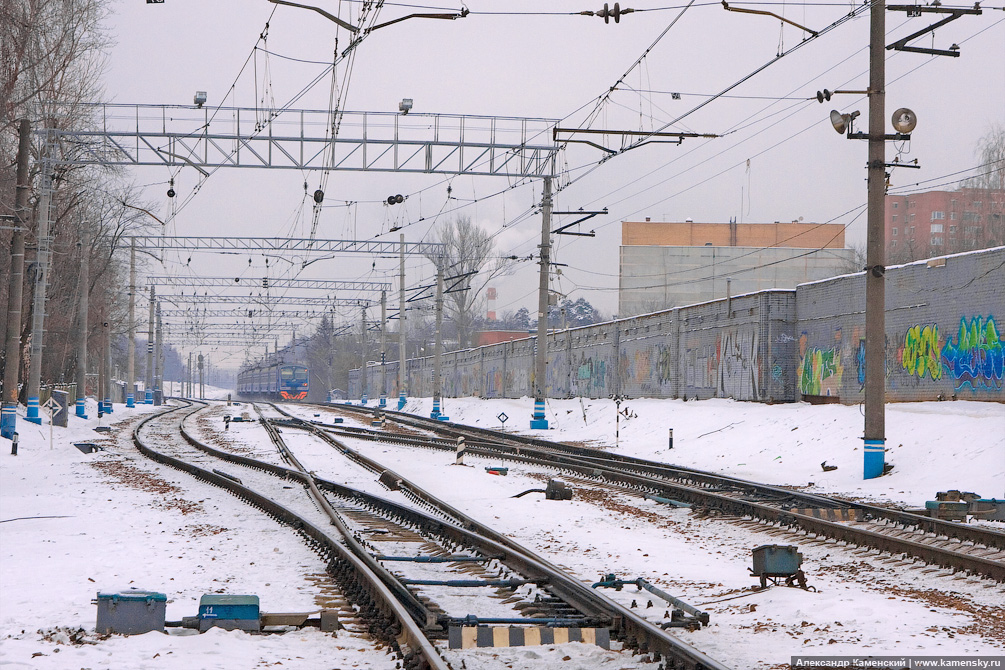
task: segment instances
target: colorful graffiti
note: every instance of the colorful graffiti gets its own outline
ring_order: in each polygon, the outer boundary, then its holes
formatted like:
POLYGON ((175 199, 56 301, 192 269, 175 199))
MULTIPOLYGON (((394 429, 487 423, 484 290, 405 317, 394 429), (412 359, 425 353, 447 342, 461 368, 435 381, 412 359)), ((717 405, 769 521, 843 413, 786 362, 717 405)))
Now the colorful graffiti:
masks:
POLYGON ((841 359, 840 349, 836 348, 826 349, 808 348, 800 363, 799 378, 800 393, 804 395, 839 395, 844 370, 841 359))
POLYGON ((942 365, 940 359, 939 332, 937 325, 915 325, 907 330, 901 355, 901 366, 911 375, 922 379, 927 375, 933 380, 938 380, 942 378, 942 365))
POLYGON ((965 317, 961 319, 959 331, 955 344, 949 336, 941 350, 941 360, 955 381, 957 391, 969 386, 972 391, 987 390, 1000 391, 1003 387, 1003 375, 1005 375, 1005 352, 994 317, 990 315, 985 318, 978 316, 969 320, 965 317))
POLYGON ((668 346, 660 345, 658 349, 656 368, 656 373, 658 382, 661 386, 668 383, 673 379, 675 360, 675 351, 668 346))

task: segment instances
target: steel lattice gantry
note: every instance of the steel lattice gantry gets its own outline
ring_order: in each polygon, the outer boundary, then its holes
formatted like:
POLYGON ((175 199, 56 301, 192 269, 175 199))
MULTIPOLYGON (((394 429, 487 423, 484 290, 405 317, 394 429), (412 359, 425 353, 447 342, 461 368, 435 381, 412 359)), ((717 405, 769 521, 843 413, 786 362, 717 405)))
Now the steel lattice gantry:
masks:
POLYGON ((250 286, 262 286, 263 282, 267 282, 269 288, 287 288, 352 291, 389 291, 391 287, 390 282, 365 282, 303 279, 265 278, 199 277, 150 276, 147 280, 148 284, 157 285, 192 287, 233 287, 242 288, 250 286))
MULTIPOLYGON (((266 308, 246 309, 209 309, 189 308, 187 309, 166 309, 161 312, 163 318, 188 318, 192 319, 225 318, 242 319, 267 317, 273 319, 311 319, 325 315, 327 311, 308 310, 308 309, 293 311, 280 309, 272 310, 266 308)), ((353 306, 358 306, 359 301, 353 300, 344 301, 353 306)), ((332 304, 327 302, 326 306, 332 304)))
POLYGON ((318 307, 325 308, 335 306, 359 306, 366 301, 369 305, 369 301, 356 299, 344 299, 328 297, 246 296, 185 295, 169 294, 158 294, 157 299, 162 302, 177 305, 233 304, 246 305, 255 305, 268 310, 273 306, 285 308, 293 306, 318 307))
POLYGON ((268 109, 95 103, 96 131, 55 131, 56 140, 77 145, 79 150, 71 152, 73 164, 193 167, 203 172, 221 167, 390 172, 495 176, 514 178, 555 177, 557 144, 551 135, 556 119, 409 113, 341 112, 339 137, 329 137, 333 114, 325 110, 276 110, 268 109))
POLYGON ((407 243, 384 241, 365 241, 332 239, 245 237, 136 236, 128 239, 135 240, 137 250, 158 250, 247 251, 286 253, 303 256, 312 255, 326 255, 336 253, 366 253, 380 255, 397 255, 403 251, 407 255, 419 255, 430 257, 442 255, 445 245, 431 242, 407 243))

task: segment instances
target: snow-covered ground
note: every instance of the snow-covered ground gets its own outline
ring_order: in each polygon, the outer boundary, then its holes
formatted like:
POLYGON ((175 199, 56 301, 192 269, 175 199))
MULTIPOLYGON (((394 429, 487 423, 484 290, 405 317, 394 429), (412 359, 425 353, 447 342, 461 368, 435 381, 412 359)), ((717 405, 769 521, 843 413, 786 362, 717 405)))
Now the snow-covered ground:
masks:
MULTIPOLYGON (((166 592, 168 620, 194 615, 203 592, 259 594, 263 611, 311 611, 326 606, 322 561, 290 532, 226 493, 141 457, 131 445, 130 428, 149 407, 117 408, 111 418, 120 429, 108 439, 94 432, 96 408, 87 422, 71 417, 69 429, 56 428, 51 450, 48 426, 36 427, 19 420, 20 454, 11 457, 7 440, 0 443, 0 666, 14 668, 391 668, 392 658, 343 632, 334 637, 310 630, 266 637, 216 631, 199 636, 150 634, 101 640, 94 637, 96 592, 131 587, 166 592), (85 455, 71 445, 76 441, 100 441, 107 450, 85 455), (90 631, 85 646, 66 642, 79 627, 90 631)), ((579 483, 571 502, 544 501, 539 494, 512 500, 513 493, 540 486, 547 475, 509 463, 508 477, 487 475, 484 460, 469 457, 469 467, 454 467, 452 454, 358 441, 354 446, 588 581, 611 571, 624 578, 643 577, 711 613, 712 626, 680 637, 735 669, 781 667, 793 653, 1005 654, 1005 592, 1000 585, 897 564, 886 557, 719 521, 696 520, 690 512, 579 483), (753 594, 747 570, 752 546, 799 543, 808 577, 818 592, 776 588, 753 594)), ((549 400, 549 439, 580 442, 645 457, 820 492, 919 506, 939 491, 954 488, 1002 498, 1005 491, 1005 405, 961 402, 889 405, 887 413, 888 461, 896 466, 890 475, 863 482, 861 451, 862 416, 858 407, 649 400, 626 400, 615 447, 615 406, 610 400, 549 400), (819 464, 825 460, 839 469, 824 473, 819 464), (668 429, 674 430, 674 449, 668 449, 668 429)), ((571 644, 538 649, 449 652, 454 667, 640 668, 632 657, 571 644)), ((444 412, 453 421, 498 429, 501 411, 510 416, 505 428, 528 433, 531 400, 446 399, 444 412)), ((380 492, 357 467, 349 468, 336 455, 296 439, 290 443, 318 475, 380 492)), ((666 604, 628 588, 610 594, 660 621, 666 604)), ((260 426, 233 424, 229 438, 250 450, 270 450, 260 426)), ((411 399, 405 410, 428 415, 430 399, 411 399)), ((295 409, 308 419, 319 410, 295 409)))

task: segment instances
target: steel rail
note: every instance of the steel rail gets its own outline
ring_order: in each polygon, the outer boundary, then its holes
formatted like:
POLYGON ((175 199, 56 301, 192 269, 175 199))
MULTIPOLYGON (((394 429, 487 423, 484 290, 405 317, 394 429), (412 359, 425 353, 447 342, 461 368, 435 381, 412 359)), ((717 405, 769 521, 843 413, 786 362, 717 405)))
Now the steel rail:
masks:
MULTIPOLYGON (((182 408, 176 408, 153 415, 140 422, 133 431, 133 442, 139 451, 153 460, 189 473, 197 478, 225 489, 264 511, 277 520, 291 527, 306 537, 310 545, 329 561, 328 570, 343 584, 349 584, 344 590, 347 597, 355 600, 365 615, 381 619, 383 625, 372 631, 397 648, 409 670, 449 670, 449 666, 440 657, 433 646, 413 620, 410 614, 383 582, 372 572, 368 566, 341 543, 335 540, 323 529, 311 523, 277 502, 233 480, 156 450, 140 438, 140 430, 150 421, 182 408)), ((188 414, 193 414, 201 408, 197 408, 188 414)))
MULTIPOLYGON (((523 556, 528 563, 535 562, 547 572, 551 589, 565 601, 578 608, 607 612, 617 632, 627 645, 638 649, 644 653, 655 653, 670 659, 675 665, 669 666, 683 670, 726 670, 725 666, 618 603, 569 575, 565 571, 544 559, 533 554, 510 538, 490 528, 370 458, 360 454, 311 423, 292 417, 293 421, 283 421, 281 425, 306 430, 332 445, 352 460, 380 475, 381 481, 390 483, 421 504, 453 517, 464 528, 490 539, 523 556)), ((287 412, 277 407, 279 413, 290 416, 287 412)))
MULTIPOLYGON (((971 572, 1005 583, 1005 563, 970 555, 908 539, 897 538, 863 528, 857 528, 749 500, 744 500, 703 488, 675 483, 657 475, 632 473, 604 462, 603 452, 527 438, 512 440, 525 446, 487 445, 498 456, 515 460, 558 467, 592 478, 614 482, 633 489, 641 488, 658 495, 788 526, 798 526, 811 533, 896 554, 911 556, 939 566, 971 572), (589 450, 593 459, 583 460, 574 454, 589 450), (548 453, 533 453, 543 443, 548 453)), ((905 526, 914 526, 933 534, 994 548, 1005 548, 1005 534, 967 527, 902 511, 841 501, 840 506, 861 510, 868 515, 905 526)), ((833 499, 758 484, 730 477, 718 478, 720 486, 742 487, 762 495, 782 496, 814 503, 823 500, 835 506, 833 499)), ((487 434, 485 429, 473 429, 467 434, 468 427, 394 412, 386 412, 395 420, 410 425, 451 435, 487 434)), ((634 466, 637 461, 654 472, 673 471, 678 478, 693 471, 698 482, 714 485, 718 477, 711 473, 664 466, 648 461, 615 455, 614 461, 620 464, 624 458, 634 466)), ((504 439, 519 437, 506 435, 504 439)))

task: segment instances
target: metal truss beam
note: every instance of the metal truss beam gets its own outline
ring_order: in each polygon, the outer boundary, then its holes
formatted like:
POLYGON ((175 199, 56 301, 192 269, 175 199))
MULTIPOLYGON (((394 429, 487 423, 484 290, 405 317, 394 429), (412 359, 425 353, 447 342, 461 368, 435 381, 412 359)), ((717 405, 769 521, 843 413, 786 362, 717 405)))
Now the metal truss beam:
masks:
POLYGON ((287 110, 95 103, 96 131, 55 131, 58 141, 77 145, 79 151, 71 151, 73 164, 192 167, 202 172, 222 167, 389 172, 515 177, 555 177, 557 144, 551 135, 556 119, 410 113, 406 115, 382 112, 342 112, 339 136, 333 139, 326 133, 333 123, 331 113, 324 110, 287 110))
MULTIPOLYGON (((147 278, 147 285, 186 287, 226 287, 244 288, 249 286, 264 287, 263 283, 267 281, 268 288, 287 288, 354 291, 389 291, 391 287, 391 282, 366 282, 304 279, 264 278, 202 277, 188 277, 152 276, 147 278)), ((284 302, 281 297, 278 302, 284 302)))
POLYGON ((157 299, 162 302, 178 306, 194 304, 198 305, 213 304, 233 304, 253 306, 259 309, 270 309, 274 307, 312 306, 328 308, 335 306, 350 306, 355 307, 362 306, 365 302, 368 306, 374 303, 366 300, 323 297, 235 296, 190 295, 158 294, 157 299))
MULTIPOLYGON (((166 319, 179 319, 183 318, 194 319, 222 318, 245 319, 258 319, 262 318, 283 319, 311 319, 327 315, 329 313, 325 310, 320 311, 314 310, 299 310, 295 311, 263 309, 260 307, 255 309, 170 309, 161 311, 162 317, 166 319)), ((355 306, 358 301, 345 301, 355 306)))
POLYGON ((298 324, 286 322, 245 324, 201 323, 197 324, 176 322, 174 323, 164 323, 163 327, 169 332, 176 333, 187 333, 198 334, 204 332, 219 331, 254 335, 265 334, 275 331, 294 331, 303 328, 303 324, 298 324))
MULTIPOLYGON (((252 251, 306 255, 323 255, 337 253, 362 253, 378 255, 399 255, 402 249, 401 242, 328 239, 245 237, 188 237, 136 236, 128 239, 135 240, 137 250, 167 250, 252 251)), ((404 254, 433 257, 441 255, 445 247, 443 243, 421 242, 417 243, 404 243, 404 254)))

